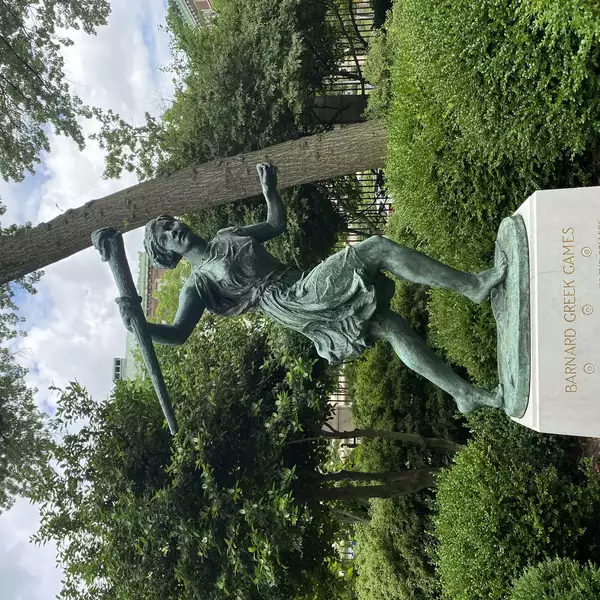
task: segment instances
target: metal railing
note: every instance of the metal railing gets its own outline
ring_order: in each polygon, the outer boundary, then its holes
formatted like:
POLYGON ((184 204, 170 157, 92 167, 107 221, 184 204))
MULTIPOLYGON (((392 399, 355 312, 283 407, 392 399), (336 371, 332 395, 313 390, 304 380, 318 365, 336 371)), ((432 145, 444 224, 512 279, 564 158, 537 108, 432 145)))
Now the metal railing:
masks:
POLYGON ((327 93, 342 94, 364 94, 372 87, 365 81, 362 71, 365 63, 369 43, 374 33, 375 20, 373 11, 368 0, 328 0, 331 8, 329 19, 338 29, 341 35, 340 42, 343 46, 343 57, 337 66, 337 71, 325 79, 324 86, 327 93))

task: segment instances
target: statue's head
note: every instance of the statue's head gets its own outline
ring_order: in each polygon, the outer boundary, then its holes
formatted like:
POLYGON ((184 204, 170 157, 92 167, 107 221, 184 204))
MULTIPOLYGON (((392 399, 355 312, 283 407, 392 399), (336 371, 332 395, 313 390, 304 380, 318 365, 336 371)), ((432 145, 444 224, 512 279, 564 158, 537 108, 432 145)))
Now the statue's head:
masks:
POLYGON ((144 246, 152 265, 157 268, 168 269, 176 267, 184 254, 189 250, 193 243, 193 235, 187 225, 171 216, 162 215, 148 222, 145 228, 144 246))

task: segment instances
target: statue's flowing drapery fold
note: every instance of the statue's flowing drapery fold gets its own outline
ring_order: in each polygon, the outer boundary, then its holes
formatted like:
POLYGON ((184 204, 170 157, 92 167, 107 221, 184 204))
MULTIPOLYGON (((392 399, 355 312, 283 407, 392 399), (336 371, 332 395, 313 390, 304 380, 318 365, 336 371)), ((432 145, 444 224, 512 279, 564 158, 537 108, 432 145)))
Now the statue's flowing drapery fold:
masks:
POLYGON ((206 259, 193 273, 197 290, 209 311, 221 316, 239 315, 252 308, 258 308, 266 315, 285 326, 301 332, 313 341, 320 356, 335 364, 357 357, 374 342, 369 333, 369 322, 378 308, 387 308, 394 291, 393 282, 380 273, 375 279, 369 276, 365 265, 352 247, 348 247, 325 260, 305 275, 288 268, 269 254, 259 241, 244 234, 239 228, 229 228, 220 231, 210 243, 206 255, 206 259))

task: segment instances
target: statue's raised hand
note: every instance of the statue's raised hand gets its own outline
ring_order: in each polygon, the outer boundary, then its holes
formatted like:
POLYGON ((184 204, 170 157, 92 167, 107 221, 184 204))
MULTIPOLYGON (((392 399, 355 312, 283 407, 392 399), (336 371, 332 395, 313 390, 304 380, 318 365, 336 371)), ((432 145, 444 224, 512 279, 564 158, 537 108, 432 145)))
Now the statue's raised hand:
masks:
POLYGON ((140 297, 132 298, 123 296, 115 299, 118 305, 121 317, 125 326, 128 331, 133 332, 133 323, 136 317, 140 315, 140 305, 142 298, 140 297))
POLYGON ((259 176, 259 177, 263 191, 270 190, 275 190, 277 185, 277 171, 275 166, 271 164, 265 163, 261 163, 256 166, 259 176))

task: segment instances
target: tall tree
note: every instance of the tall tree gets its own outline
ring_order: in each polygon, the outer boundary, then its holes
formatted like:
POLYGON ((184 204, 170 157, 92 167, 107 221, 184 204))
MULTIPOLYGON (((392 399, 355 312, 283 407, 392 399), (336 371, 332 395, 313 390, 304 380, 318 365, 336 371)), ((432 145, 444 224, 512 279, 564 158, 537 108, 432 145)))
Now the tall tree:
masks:
POLYGON ((101 199, 89 202, 77 209, 68 211, 52 220, 7 238, 0 238, 0 284, 7 282, 65 258, 91 245, 90 234, 97 228, 111 226, 123 232, 135 229, 157 215, 163 213, 179 215, 257 195, 261 192, 254 164, 270 160, 279 167, 279 185, 281 189, 365 170, 382 167, 385 159, 387 140, 386 128, 382 122, 372 121, 275 145, 256 152, 194 165, 123 190, 101 199))
MULTIPOLYGON (((39 474, 45 463, 47 445, 49 438, 41 412, 37 409, 33 396, 33 390, 25 384, 26 371, 17 364, 12 343, 24 333, 18 328, 23 319, 18 315, 15 297, 17 290, 27 293, 35 293, 34 285, 38 278, 38 274, 32 274, 13 283, 0 285, 0 512, 9 508, 17 495, 27 494, 32 479, 39 474)), ((6 229, 0 228, 0 238, 10 238, 21 229, 13 226, 6 229)), ((5 208, 0 202, 0 215, 4 214, 5 208)))
POLYGON ((61 46, 68 46, 73 43, 63 32, 69 29, 81 29, 92 35, 96 27, 106 23, 110 8, 108 0, 0 0, 0 175, 5 179, 22 180, 26 171, 33 172, 41 151, 49 151, 48 126, 58 133, 72 138, 81 148, 85 144, 78 117, 91 115, 90 111, 71 90, 65 75, 61 46))
POLYGON ((181 431, 172 439, 165 428, 159 405, 147 381, 120 383, 109 401, 95 402, 75 385, 61 397, 57 423, 68 424, 86 414, 90 422, 77 433, 66 435, 54 452, 58 468, 41 478, 36 498, 44 503, 39 540, 59 540, 59 558, 65 567, 66 579, 63 598, 78 598, 83 580, 90 599, 234 598, 249 599, 336 598, 335 581, 328 569, 336 523, 332 508, 322 501, 407 493, 432 485, 434 478, 429 469, 391 473, 360 473, 320 474, 328 445, 322 441, 288 444, 308 425, 317 426, 327 420, 327 402, 334 378, 313 355, 310 342, 298 334, 267 327, 259 316, 239 318, 205 318, 185 346, 161 348, 160 358, 181 431), (380 485, 337 487, 338 483, 379 481, 380 485))

